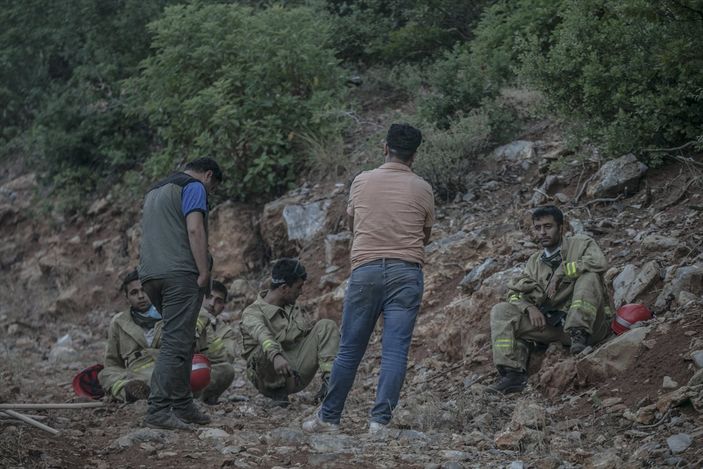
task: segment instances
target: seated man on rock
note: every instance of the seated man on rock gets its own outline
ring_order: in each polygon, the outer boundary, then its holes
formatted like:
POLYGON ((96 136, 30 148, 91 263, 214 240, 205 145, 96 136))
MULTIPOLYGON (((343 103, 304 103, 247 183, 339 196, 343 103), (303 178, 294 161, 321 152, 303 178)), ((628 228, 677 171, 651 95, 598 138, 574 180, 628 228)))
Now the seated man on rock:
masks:
POLYGON ((326 394, 330 371, 339 347, 339 331, 335 322, 324 318, 313 324, 295 302, 300 295, 307 276, 306 270, 298 260, 285 258, 276 262, 272 270, 271 289, 260 293, 256 301, 243 311, 240 326, 243 343, 243 356, 247 361, 247 375, 254 386, 264 395, 273 399, 275 404, 284 407, 288 405, 288 395, 299 392, 310 383, 319 368, 322 374, 322 387, 315 398, 322 399, 326 394))
POLYGON ((533 228, 543 250, 535 253, 529 258, 521 275, 509 283, 509 302, 496 304, 491 311, 491 332, 493 359, 501 376, 498 382, 488 387, 489 392, 511 393, 523 391, 527 381, 527 367, 531 343, 545 344, 557 341, 569 346, 572 354, 579 354, 590 344, 594 344, 604 339, 609 333, 609 320, 612 315, 611 302, 604 285, 603 274, 607 268, 607 263, 604 255, 593 239, 583 235, 564 237, 564 216, 556 206, 545 206, 534 209, 532 216, 533 228))
POLYGON ((107 395, 119 401, 130 402, 147 398, 150 392, 149 384, 160 344, 162 327, 161 316, 153 307, 140 282, 137 271, 135 270, 127 275, 122 284, 122 289, 129 304, 129 310, 117 314, 110 323, 104 359, 104 368, 99 374, 99 380, 107 395))
POLYGON ((226 286, 218 281, 213 281, 210 294, 206 295, 196 325, 196 339, 198 351, 206 355, 211 364, 211 382, 202 392, 199 397, 207 404, 212 405, 217 404, 219 397, 232 383, 235 373, 232 364, 234 362, 235 334, 231 327, 218 319, 226 304, 228 294, 226 286))

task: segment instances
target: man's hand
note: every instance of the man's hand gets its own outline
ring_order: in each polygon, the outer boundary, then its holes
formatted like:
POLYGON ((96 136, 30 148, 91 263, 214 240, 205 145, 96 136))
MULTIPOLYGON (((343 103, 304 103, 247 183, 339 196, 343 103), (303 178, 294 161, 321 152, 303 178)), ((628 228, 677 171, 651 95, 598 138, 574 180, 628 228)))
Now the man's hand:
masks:
POLYGON ((553 274, 551 278, 547 289, 546 294, 549 299, 553 299, 556 295, 557 289, 564 275, 560 267, 553 274))
POLYGON ((286 377, 290 377, 293 375, 292 371, 288 362, 282 354, 277 354, 274 358, 273 363, 274 369, 277 374, 286 377))
POLYGON ((208 289, 209 291, 210 281, 210 274, 211 273, 207 272, 206 273, 202 273, 198 275, 197 282, 198 287, 202 289, 208 289))
POLYGON ((532 305, 527 308, 528 310, 529 318, 532 326, 540 330, 544 329, 546 322, 546 318, 536 306, 532 305))

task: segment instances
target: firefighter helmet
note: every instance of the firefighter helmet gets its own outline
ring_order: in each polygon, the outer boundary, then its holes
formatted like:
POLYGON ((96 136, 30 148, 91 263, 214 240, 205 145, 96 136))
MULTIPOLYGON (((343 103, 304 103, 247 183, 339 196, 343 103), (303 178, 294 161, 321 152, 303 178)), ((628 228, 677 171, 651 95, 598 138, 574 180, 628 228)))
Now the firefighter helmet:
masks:
POLYGON ((192 391, 197 392, 203 390, 210 383, 211 377, 211 367, 209 359, 204 354, 193 354, 190 382, 192 391))
POLYGON ((73 377, 72 387, 78 396, 86 397, 97 400, 103 397, 105 393, 98 379, 99 372, 104 368, 102 364, 96 364, 83 370, 73 377))
POLYGON ((654 318, 652 313, 644 304, 626 304, 619 308, 611 324, 612 329, 616 335, 620 335, 629 330, 633 327, 633 325, 641 321, 645 321, 654 318))

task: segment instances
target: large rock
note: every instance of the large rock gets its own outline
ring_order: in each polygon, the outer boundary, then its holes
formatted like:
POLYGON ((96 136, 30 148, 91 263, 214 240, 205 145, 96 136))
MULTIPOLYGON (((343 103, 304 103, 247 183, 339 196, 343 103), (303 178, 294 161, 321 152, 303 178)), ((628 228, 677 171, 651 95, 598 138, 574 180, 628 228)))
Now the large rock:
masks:
POLYGON ((664 287, 657 299, 655 303, 655 308, 660 310, 665 308, 673 301, 678 304, 682 303, 682 299, 690 297, 692 295, 699 297, 703 292, 703 263, 698 263, 690 266, 679 267, 668 272, 664 281, 664 287))
POLYGON ((614 298, 614 304, 616 309, 625 303, 625 297, 630 287, 633 283, 637 275, 636 265, 628 264, 623 269, 613 280, 614 298))
POLYGON ((598 383, 607 378, 620 375, 634 365, 643 347, 643 342, 651 330, 651 326, 632 329, 597 348, 594 352, 577 362, 577 370, 579 381, 583 384, 589 384, 598 383))
POLYGON ((466 274, 460 283, 460 286, 469 292, 471 292, 479 288, 484 279, 497 270, 498 264, 494 258, 490 257, 483 261, 480 265, 474 268, 466 274))
POLYGON ((606 162, 596 174, 593 182, 588 186, 587 195, 595 198, 616 196, 622 193, 626 195, 631 195, 635 193, 639 190, 639 184, 642 177, 647 170, 647 166, 637 160, 633 154, 628 154, 619 158, 606 162))
POLYGON ((496 160, 503 161, 518 162, 524 160, 531 160, 535 155, 535 146, 533 142, 521 140, 518 140, 494 149, 493 156, 496 160))
POLYGON ((214 259, 213 278, 220 280, 225 279, 229 280, 252 270, 259 265, 264 257, 263 247, 259 241, 254 222, 255 214, 252 210, 228 201, 219 205, 213 210, 209 219, 209 241, 211 253, 214 259))
POLYGON ((301 204, 288 205, 284 207, 282 214, 286 224, 288 237, 291 240, 295 240, 303 242, 309 242, 319 233, 323 230, 326 222, 327 210, 331 204, 331 200, 324 200, 301 204))
MULTIPOLYGON (((661 278, 661 265, 655 260, 646 263, 639 272, 634 280, 629 286, 624 297, 624 303, 632 303, 641 295, 649 290, 655 282, 661 278)), ((618 307, 621 305, 617 304, 614 306, 618 307)))

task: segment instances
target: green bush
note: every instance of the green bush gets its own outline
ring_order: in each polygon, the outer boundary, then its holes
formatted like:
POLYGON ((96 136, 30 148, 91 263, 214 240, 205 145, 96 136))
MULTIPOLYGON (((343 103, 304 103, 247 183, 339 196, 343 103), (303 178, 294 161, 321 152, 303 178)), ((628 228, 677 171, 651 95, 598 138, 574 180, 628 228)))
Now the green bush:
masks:
POLYGON ((546 51, 535 46, 524 58, 523 75, 544 92, 558 113, 578 123, 592 140, 604 144, 608 153, 613 156, 640 149, 645 146, 668 146, 694 139, 702 133, 703 111, 701 104, 703 80, 703 1, 693 0, 652 2, 647 0, 570 0, 563 12, 563 21, 553 34, 553 47, 546 51))
POLYGON ((330 26, 311 9, 273 7, 259 11, 235 5, 188 5, 168 8, 161 19, 151 25, 154 54, 142 63, 142 73, 128 82, 132 112, 147 119, 159 136, 163 149, 149 158, 146 168, 154 175, 163 174, 182 162, 198 156, 209 155, 221 162, 227 178, 223 188, 226 194, 243 200, 286 190, 306 161, 299 135, 320 140, 339 131, 339 118, 335 114, 344 96, 344 80, 330 43, 330 26))
POLYGON ((420 111, 425 118, 437 123, 441 126, 447 126, 457 112, 466 112, 480 105, 483 100, 492 98, 498 95, 502 87, 517 82, 516 70, 520 64, 519 60, 523 45, 529 39, 540 47, 547 47, 550 34, 559 21, 558 12, 563 0, 501 0, 485 10, 474 31, 475 37, 469 42, 464 42, 457 45, 433 65, 434 71, 429 81, 433 93, 420 102, 420 111))

